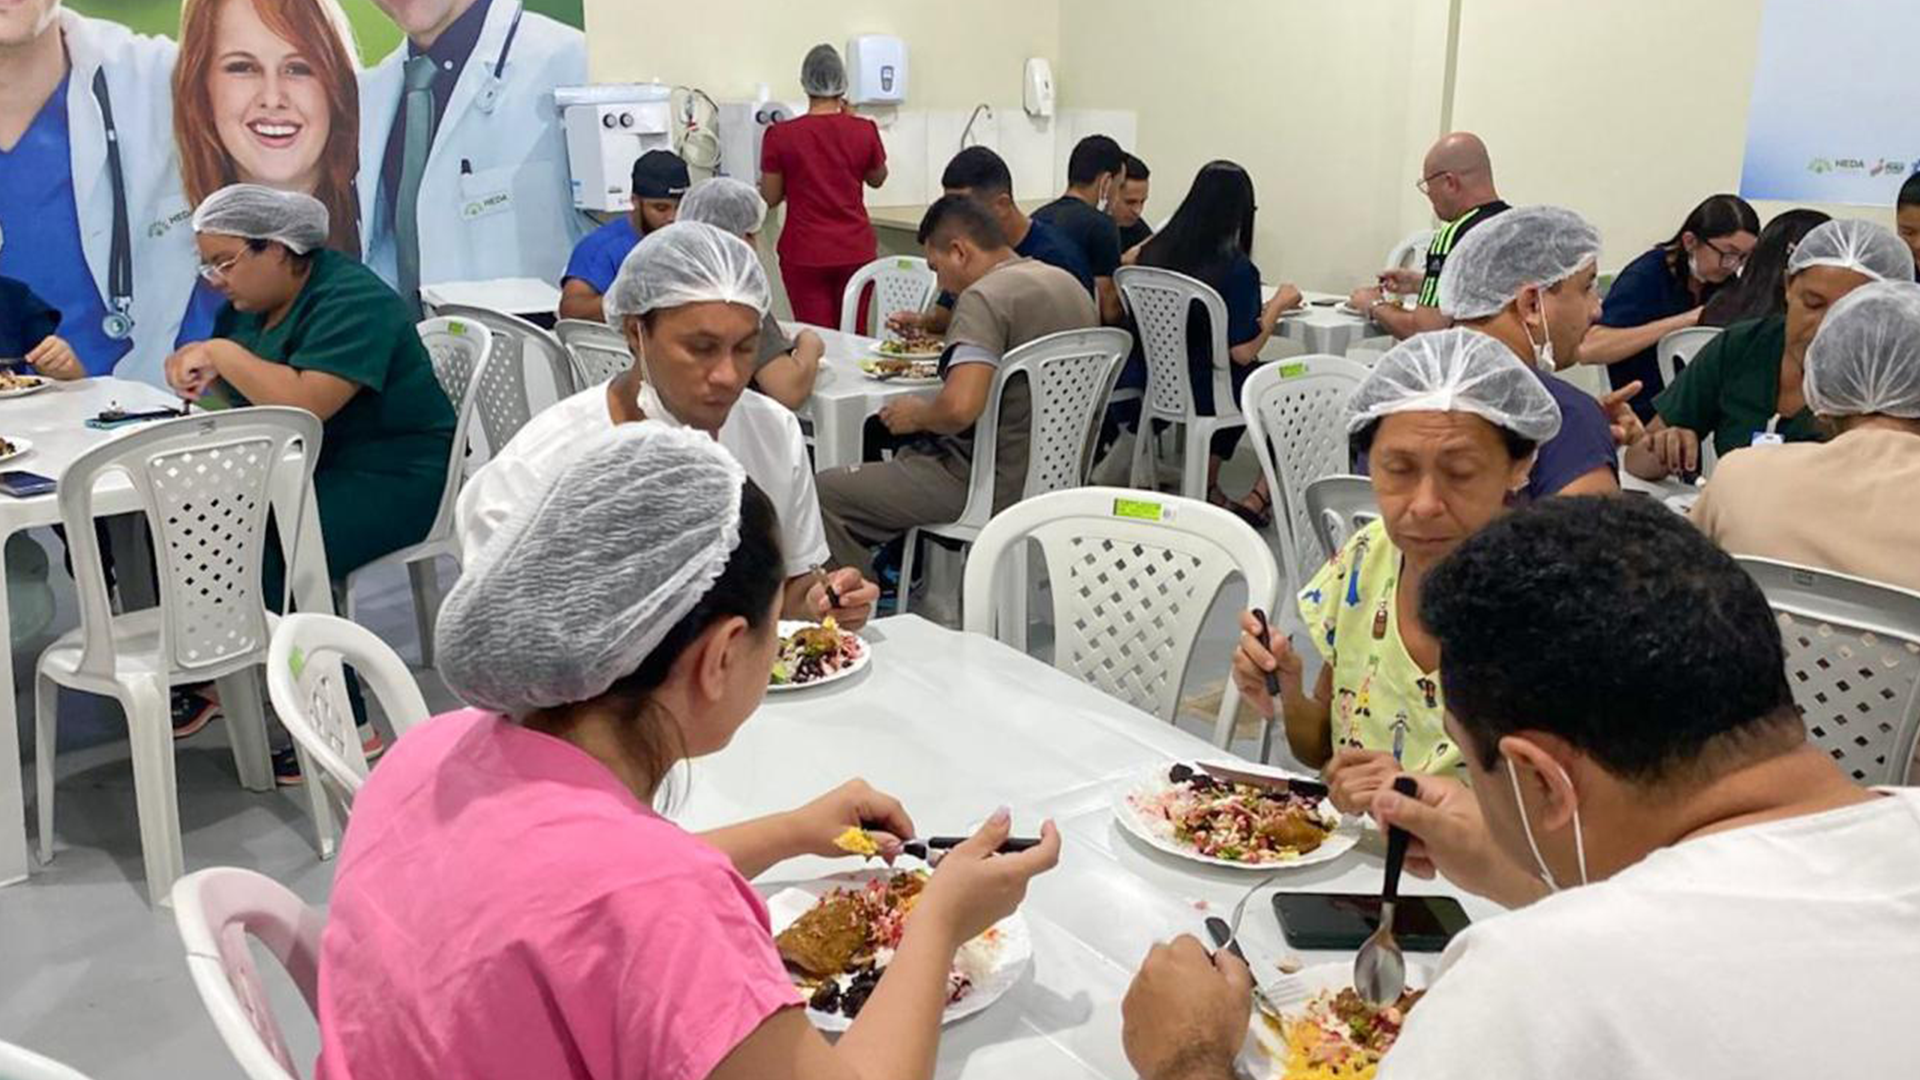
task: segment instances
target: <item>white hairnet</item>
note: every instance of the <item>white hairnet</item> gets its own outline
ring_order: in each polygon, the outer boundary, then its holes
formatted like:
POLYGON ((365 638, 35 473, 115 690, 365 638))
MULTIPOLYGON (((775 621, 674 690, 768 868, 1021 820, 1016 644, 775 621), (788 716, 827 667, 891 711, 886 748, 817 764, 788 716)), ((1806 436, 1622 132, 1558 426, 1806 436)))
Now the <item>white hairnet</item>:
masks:
POLYGON ((1828 311, 1807 353, 1803 387, 1808 407, 1818 415, 1833 416, 1880 414, 1920 420, 1920 286, 1909 282, 1877 282, 1851 291, 1828 311))
POLYGON ((714 226, 740 237, 758 233, 763 224, 767 210, 766 202, 752 185, 731 177, 714 177, 695 185, 682 199, 676 220, 702 223, 714 226))
POLYGON ((1802 238, 1789 257, 1787 267, 1789 277, 1813 266, 1832 266, 1856 271, 1876 281, 1915 282, 1915 267, 1911 249, 1892 231, 1868 221, 1856 219, 1835 219, 1820 224, 1802 238))
POLYGON ((843 96, 847 90, 847 75, 844 63, 839 53, 832 45, 823 43, 809 50, 803 61, 801 72, 801 84, 804 92, 813 97, 830 98, 843 96))
POLYGON ((194 232, 278 242, 300 255, 323 246, 329 234, 329 214, 325 205, 310 195, 253 184, 233 184, 215 191, 199 204, 191 219, 194 232))
POLYGON ((622 317, 643 315, 657 309, 713 301, 742 304, 764 315, 770 307, 770 293, 765 273, 753 248, 731 233, 709 224, 678 220, 645 236, 625 258, 604 302, 608 321, 613 324, 622 317))
POLYGON ((532 501, 468 559, 459 582, 447 597, 434 634, 438 669, 450 689, 471 706, 514 715, 592 699, 637 668, 719 579, 740 539, 740 498, 746 478, 742 466, 709 435, 649 421, 607 428, 532 501))
POLYGON ((1540 205, 1508 209, 1475 226, 1447 255, 1439 287, 1438 304, 1442 313, 1459 321, 1493 317, 1509 305, 1524 287, 1550 287, 1570 278, 1588 263, 1597 261, 1602 247, 1599 232, 1576 212, 1559 207, 1540 205))
POLYGON ((1420 334, 1403 341, 1382 356, 1353 395, 1349 433, 1355 433, 1387 415, 1409 412, 1467 412, 1537 444, 1553 439, 1562 425, 1559 407, 1539 377, 1500 340, 1467 328, 1455 328, 1420 334))

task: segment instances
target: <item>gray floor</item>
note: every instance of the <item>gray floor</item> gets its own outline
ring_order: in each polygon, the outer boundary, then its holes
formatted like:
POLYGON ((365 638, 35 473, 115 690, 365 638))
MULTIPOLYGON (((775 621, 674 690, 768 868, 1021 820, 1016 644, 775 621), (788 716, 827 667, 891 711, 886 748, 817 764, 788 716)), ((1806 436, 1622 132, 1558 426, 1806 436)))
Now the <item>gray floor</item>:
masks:
MULTIPOLYGON (((68 1063, 99 1080, 163 1077, 240 1077, 187 978, 170 909, 149 909, 145 899, 124 727, 116 705, 82 695, 62 695, 55 859, 22 884, 0 889, 0 1037, 68 1063)), ((188 871, 221 864, 248 867, 275 878, 315 905, 324 905, 331 882, 331 864, 319 862, 303 796, 298 789, 256 795, 239 787, 220 722, 177 746, 179 801, 188 871)), ((361 594, 362 620, 411 660, 416 656, 406 580, 398 573, 375 581, 361 594)), ((270 962, 260 965, 297 1061, 306 1069, 318 1047, 313 1023, 296 992, 270 962)), ((1234 587, 1215 605, 1198 656, 1218 658, 1231 646, 1235 614, 1245 597, 1234 587)), ((55 547, 55 591, 61 603, 55 629, 73 626, 71 585, 60 576, 55 547)), ((436 675, 417 671, 430 706, 437 712, 452 702, 436 675)), ((1244 452, 1223 480, 1229 491, 1243 490, 1253 475, 1244 452)), ((31 673, 39 642, 16 646, 15 671, 31 673)), ((32 716, 31 681, 16 700, 20 716, 32 716)), ((1198 733, 1211 732, 1211 717, 1182 720, 1198 733)), ((31 745, 27 746, 30 821, 32 811, 31 745)), ((1188 695, 1204 697, 1209 686, 1188 686, 1188 695)))

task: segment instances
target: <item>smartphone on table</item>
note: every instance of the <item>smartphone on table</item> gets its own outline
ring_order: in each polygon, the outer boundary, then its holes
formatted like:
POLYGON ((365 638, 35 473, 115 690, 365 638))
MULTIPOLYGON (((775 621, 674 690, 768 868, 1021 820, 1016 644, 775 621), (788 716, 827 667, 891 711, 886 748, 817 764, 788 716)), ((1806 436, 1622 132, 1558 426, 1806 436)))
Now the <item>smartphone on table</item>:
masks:
POLYGON ((17 498, 25 498, 52 493, 56 488, 56 481, 49 477, 23 470, 0 471, 0 493, 17 498))
MULTIPOLYGON (((1282 893, 1273 895, 1273 906, 1288 944, 1298 950, 1357 951, 1380 924, 1381 900, 1377 894, 1309 893, 1282 893)), ((1401 895, 1397 904, 1394 933, 1403 950, 1414 952, 1442 952, 1453 937, 1467 928, 1471 921, 1458 901, 1449 897, 1401 895)))

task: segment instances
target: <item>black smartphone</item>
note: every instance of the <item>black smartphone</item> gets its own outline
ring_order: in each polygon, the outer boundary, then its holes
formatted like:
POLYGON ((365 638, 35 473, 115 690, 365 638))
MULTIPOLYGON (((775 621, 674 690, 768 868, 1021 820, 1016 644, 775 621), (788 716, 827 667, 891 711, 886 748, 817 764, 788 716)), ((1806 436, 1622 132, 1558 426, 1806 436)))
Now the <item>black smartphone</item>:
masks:
MULTIPOLYGON (((1302 950, 1356 951, 1379 926, 1381 902, 1377 894, 1279 893, 1273 896, 1273 907, 1289 946, 1302 950)), ((1402 895, 1397 904, 1394 932, 1403 950, 1414 952, 1442 952, 1453 937, 1467 928, 1471 921, 1458 901, 1448 897, 1402 895)))
POLYGON ((1327 307, 1335 306, 1345 302, 1342 298, 1330 297, 1313 300, 1309 302, 1312 306, 1327 307))
POLYGON ((56 485, 55 480, 32 472, 18 470, 0 471, 0 492, 16 498, 25 498, 54 492, 56 485))

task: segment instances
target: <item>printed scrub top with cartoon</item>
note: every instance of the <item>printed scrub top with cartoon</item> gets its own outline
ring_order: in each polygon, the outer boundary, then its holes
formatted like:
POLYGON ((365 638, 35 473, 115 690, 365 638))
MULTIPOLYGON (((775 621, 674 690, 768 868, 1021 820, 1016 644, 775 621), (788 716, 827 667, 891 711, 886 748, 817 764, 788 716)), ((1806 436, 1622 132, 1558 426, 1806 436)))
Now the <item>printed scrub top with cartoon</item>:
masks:
POLYGON ((1395 597, 1403 559, 1386 534, 1378 519, 1359 531, 1314 577, 1298 598, 1299 610, 1319 652, 1332 669, 1331 728, 1335 750, 1354 748, 1394 752, 1407 772, 1441 774, 1460 769, 1464 760, 1443 727, 1444 706, 1437 672, 1422 671, 1411 659, 1399 633, 1395 597))

